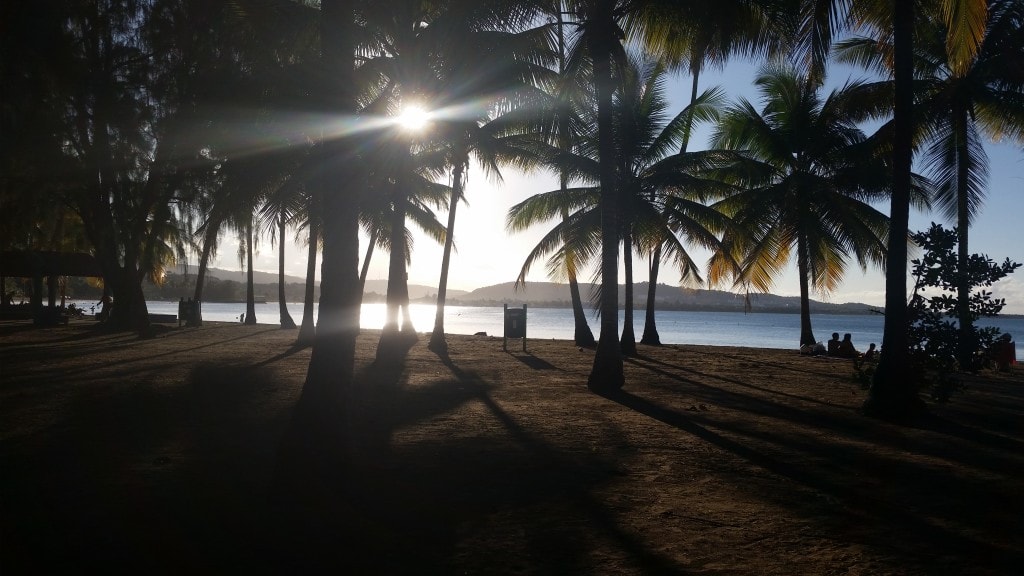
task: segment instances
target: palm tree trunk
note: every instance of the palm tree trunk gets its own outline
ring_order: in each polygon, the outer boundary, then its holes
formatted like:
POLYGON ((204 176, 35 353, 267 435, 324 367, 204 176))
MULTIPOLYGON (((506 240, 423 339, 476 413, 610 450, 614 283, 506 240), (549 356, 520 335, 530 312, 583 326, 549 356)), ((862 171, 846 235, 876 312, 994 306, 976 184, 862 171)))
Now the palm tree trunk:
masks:
POLYGON ((315 278, 319 236, 318 218, 311 214, 309 220, 309 232, 307 256, 307 265, 304 297, 303 316, 297 339, 297 344, 304 346, 312 345, 315 338, 314 307, 315 289, 315 278))
POLYGON ((450 262, 450 258, 453 242, 454 228, 457 205, 463 193, 463 180, 465 172, 465 162, 461 157, 456 161, 453 171, 453 187, 450 200, 445 242, 443 252, 436 304, 435 321, 428 348, 439 353, 447 353, 447 345, 444 332, 444 319, 446 292, 450 262))
MULTIPOLYGON (((320 301, 316 334, 306 379, 293 416, 294 430, 284 442, 283 454, 293 447, 298 454, 289 461, 279 462, 277 483, 285 482, 282 491, 287 492, 288 482, 280 477, 297 468, 293 464, 309 464, 312 473, 297 472, 301 479, 294 484, 308 486, 311 479, 324 485, 340 481, 349 446, 347 433, 351 412, 349 405, 354 382, 355 346, 359 328, 359 310, 361 296, 358 285, 358 261, 359 239, 357 190, 364 178, 358 167, 357 148, 351 136, 323 140, 319 160, 322 177, 318 179, 316 192, 321 202, 323 246, 320 301)), ((328 106, 328 113, 355 117, 356 101, 354 90, 354 2, 350 0, 322 0, 320 32, 321 44, 321 74, 328 82, 321 96, 328 106)))
POLYGON ((402 303, 400 283, 405 273, 405 239, 404 235, 405 223, 405 200, 400 191, 396 191, 392 215, 389 263, 389 271, 386 295, 386 315, 383 333, 395 332, 399 331, 399 319, 402 303))
POLYGON ((622 354, 626 356, 636 356, 637 352, 634 328, 634 302, 632 259, 632 241, 631 232, 627 231, 623 234, 623 261, 625 278, 624 295, 625 299, 624 318, 620 347, 622 354))
POLYGON ((977 337, 974 329, 970 306, 971 284, 969 270, 970 255, 968 242, 970 221, 969 204, 969 172, 970 160, 967 142, 967 132, 968 112, 959 104, 954 111, 954 118, 957 141, 956 153, 958 158, 957 165, 957 228, 958 250, 957 301, 956 306, 959 326, 958 357, 962 369, 970 369, 974 364, 973 359, 977 346, 977 337))
POLYGON ((198 265, 193 299, 196 303, 195 314, 189 320, 189 326, 202 326, 201 305, 205 284, 205 278, 207 271, 210 257, 218 234, 219 226, 219 221, 215 222, 208 222, 200 259, 198 265))
POLYGON ((885 313, 882 352, 864 408, 867 414, 885 418, 906 419, 922 408, 908 365, 909 357, 907 290, 906 283, 908 257, 907 252, 912 159, 913 155, 913 42, 914 2, 894 2, 894 63, 895 97, 894 107, 893 182, 890 213, 890 229, 887 248, 885 313))
POLYGON ((572 305, 574 317, 574 341, 577 346, 584 347, 592 347, 596 346, 596 341, 588 322, 586 316, 583 306, 574 265, 567 265, 568 269, 567 271, 572 305))
POLYGON ((294 329, 297 327, 288 310, 285 291, 285 240, 284 242, 286 223, 283 209, 279 217, 278 229, 279 235, 279 286, 278 293, 281 327, 283 329, 294 329))
POLYGON ((255 325, 257 322, 255 311, 254 278, 254 272, 253 268, 254 260, 254 249, 253 245, 254 237, 253 224, 251 218, 246 228, 247 240, 246 252, 247 262, 247 279, 246 302, 246 315, 244 321, 245 325, 255 325))
POLYGON ((616 178, 616 155, 613 122, 613 103, 614 81, 611 69, 611 54, 619 46, 618 29, 613 16, 614 0, 600 0, 591 23, 593 27, 589 48, 592 58, 595 90, 597 95, 598 129, 601 191, 600 198, 601 244, 601 329, 593 367, 588 379, 588 388, 602 394, 613 393, 624 386, 624 367, 618 340, 617 317, 618 249, 618 198, 616 178))
POLYGON ((368 271, 375 248, 377 240, 378 231, 375 228, 371 233, 364 256, 359 278, 359 284, 361 294, 365 289, 365 283, 368 275, 368 271))
MULTIPOLYGON (((641 344, 661 346, 660 336, 657 330, 655 317, 657 282, 660 272, 660 265, 662 250, 662 246, 659 242, 654 248, 649 267, 649 282, 647 300, 647 306, 645 312, 645 324, 641 340, 641 344)), ((686 128, 680 148, 680 154, 686 154, 688 143, 693 126, 693 108, 698 96, 700 65, 691 65, 692 73, 690 108, 687 118, 686 128)))
POLYGON ((405 236, 406 199, 405 192, 400 181, 396 188, 391 227, 391 251, 389 263, 389 273, 386 300, 386 319, 378 344, 376 357, 378 361, 388 362, 400 359, 408 349, 408 344, 415 341, 415 332, 409 316, 409 302, 406 267, 405 236), (400 325, 399 320, 400 314, 402 320, 400 325))
POLYGON ((661 346, 660 336, 656 326, 655 311, 656 289, 658 278, 660 271, 660 259, 663 247, 659 244, 655 246, 651 256, 651 261, 649 267, 649 281, 647 299, 647 303, 645 311, 645 322, 641 340, 642 344, 648 345, 661 346))
POLYGON ((802 233, 798 235, 798 248, 797 252, 800 299, 800 325, 801 327, 799 345, 813 345, 816 341, 813 334, 811 322, 809 302, 809 280, 808 257, 808 248, 806 236, 802 233))

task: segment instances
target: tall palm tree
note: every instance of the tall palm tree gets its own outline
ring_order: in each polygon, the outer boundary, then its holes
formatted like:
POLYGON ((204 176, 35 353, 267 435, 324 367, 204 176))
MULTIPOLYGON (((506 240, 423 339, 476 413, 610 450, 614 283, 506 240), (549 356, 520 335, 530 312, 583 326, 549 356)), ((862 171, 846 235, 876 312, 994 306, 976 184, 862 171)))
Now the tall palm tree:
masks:
MULTIPOLYGON (((865 406, 866 413, 887 418, 906 418, 917 412, 921 406, 913 376, 908 370, 907 249, 905 240, 909 231, 909 214, 912 195, 912 166, 914 146, 913 109, 915 2, 880 3, 869 0, 842 2, 835 0, 801 0, 800 5, 800 31, 801 51, 820 71, 830 49, 833 36, 843 27, 854 23, 875 29, 880 36, 892 39, 894 80, 892 162, 893 175, 890 205, 890 231, 887 248, 885 318, 882 347, 886 350, 877 367, 865 406)), ((966 66, 980 47, 987 19, 988 0, 926 0, 925 5, 941 7, 949 40, 947 46, 956 69, 966 66)))
MULTIPOLYGON (((716 234, 724 230, 728 219, 705 204, 706 200, 720 194, 724 186, 696 175, 709 167, 714 154, 704 152, 680 154, 678 150, 690 110, 685 109, 672 118, 667 118, 668 103, 664 94, 665 68, 651 61, 633 57, 624 71, 620 90, 614 105, 618 131, 619 199, 621 226, 617 234, 622 241, 626 276, 625 320, 620 346, 622 354, 636 354, 635 338, 632 333, 632 276, 630 264, 635 247, 649 252, 652 245, 664 245, 667 256, 679 266, 683 279, 700 281, 699 269, 690 256, 682 240, 711 249, 719 248, 716 234)), ((557 220, 557 224, 529 254, 519 276, 520 282, 537 259, 552 254, 548 270, 561 270, 567 260, 596 255, 602 233, 600 217, 600 164, 597 153, 597 138, 593 136, 580 138, 576 150, 567 152, 548 144, 549 164, 582 185, 539 194, 513 207, 507 219, 509 229, 520 230, 542 221, 557 220)), ((701 117, 710 114, 721 94, 710 90, 698 99, 701 117)))
POLYGON ((619 22, 629 13, 630 2, 615 0, 574 0, 567 3, 567 7, 581 27, 581 36, 579 44, 584 51, 591 67, 596 103, 598 144, 598 155, 600 163, 600 218, 601 222, 600 301, 600 332, 594 363, 588 379, 588 387, 598 393, 612 393, 622 388, 624 381, 623 362, 618 337, 618 268, 619 218, 614 121, 612 104, 615 87, 614 66, 624 58, 623 42, 625 34, 619 22))
MULTIPOLYGON (((302 397, 309 400, 307 406, 316 407, 324 425, 328 427, 340 409, 345 417, 346 401, 353 381, 355 341, 358 334, 361 297, 358 284, 358 206, 355 200, 361 175, 357 169, 358 149, 351 134, 326 139, 320 148, 322 183, 323 260, 321 270, 321 292, 316 335, 302 397)), ((355 119, 356 95, 354 88, 356 17, 353 0, 322 0, 320 18, 321 64, 325 107, 328 112, 355 119)))
POLYGON ((742 98, 724 113, 711 141, 714 147, 738 151, 740 157, 722 173, 741 190, 715 206, 734 218, 740 232, 727 233, 724 243, 740 265, 736 281, 766 291, 795 248, 800 292, 801 316, 800 345, 816 343, 812 328, 809 305, 810 286, 826 294, 839 284, 849 258, 854 257, 861 266, 884 263, 888 219, 869 203, 886 198, 888 165, 855 123, 859 115, 851 114, 851 105, 864 100, 864 92, 857 83, 820 97, 818 82, 801 77, 792 68, 764 67, 755 80, 765 105, 761 111, 742 98))
POLYGON ((448 221, 443 249, 434 325, 429 345, 432 350, 442 353, 448 349, 444 334, 444 318, 447 283, 454 237, 455 216, 458 204, 463 198, 471 157, 475 157, 485 173, 500 179, 499 164, 526 165, 529 161, 513 143, 526 132, 526 125, 516 112, 528 104, 537 77, 547 71, 534 63, 543 60, 548 50, 546 33, 541 28, 528 28, 529 21, 522 17, 529 12, 500 10, 477 15, 470 19, 452 18, 434 25, 448 27, 446 37, 458 39, 442 54, 437 67, 437 86, 432 92, 431 105, 440 111, 432 123, 431 134, 447 152, 451 171, 452 193, 448 208, 448 221))
MULTIPOLYGON (((722 68, 733 55, 750 55, 780 52, 788 34, 780 34, 779 29, 785 29, 784 15, 773 9, 772 4, 742 0, 702 0, 675 5, 659 2, 651 3, 643 14, 637 16, 637 34, 645 45, 657 53, 671 69, 684 68, 691 75, 690 113, 680 148, 682 154, 687 151, 694 124, 700 76, 707 66, 722 68)), ((655 245, 650 256, 648 293, 642 344, 660 345, 660 337, 656 325, 655 304, 663 247, 655 245)))
MULTIPOLYGON (((564 2, 558 0, 554 6, 554 22, 557 39, 557 73, 550 84, 548 101, 539 107, 543 112, 537 115, 540 123, 535 133, 544 136, 545 142, 553 146, 563 154, 570 154, 581 138, 582 132, 587 127, 581 117, 583 111, 592 107, 593 101, 592 88, 588 90, 586 76, 590 71, 574 70, 567 65, 567 57, 571 51, 569 44, 578 35, 566 33, 566 27, 572 27, 574 23, 565 21, 564 2)), ((590 327, 584 310, 577 277, 579 263, 574 254, 568 253, 564 255, 565 264, 562 271, 555 271, 554 278, 564 278, 568 283, 574 319, 574 342, 577 346, 591 348, 595 347, 597 342, 590 327)), ((560 165, 557 169, 561 194, 566 194, 570 180, 569 167, 560 165)), ((568 210, 563 210, 562 219, 566 220, 569 216, 568 210)), ((525 282, 525 276, 520 276, 517 282, 525 282)), ((566 238, 565 245, 570 245, 570 239, 566 238)))
MULTIPOLYGON (((983 201, 988 168, 982 138, 999 139, 1003 137, 1024 141, 1024 78, 1021 60, 1024 53, 1024 4, 1005 0, 991 0, 988 9, 988 23, 979 49, 972 57, 962 60, 948 48, 951 38, 941 14, 924 12, 919 20, 915 55, 918 97, 919 129, 927 146, 925 153, 926 163, 937 184, 936 202, 946 217, 956 222, 958 238, 958 262, 965 266, 969 259, 969 228, 983 201)), ((891 48, 869 38, 855 38, 840 44, 838 54, 844 60, 866 64, 886 74, 891 73, 891 48)), ((967 274, 961 274, 958 286, 959 361, 965 365, 975 353, 976 345, 969 304, 970 290, 967 274)))

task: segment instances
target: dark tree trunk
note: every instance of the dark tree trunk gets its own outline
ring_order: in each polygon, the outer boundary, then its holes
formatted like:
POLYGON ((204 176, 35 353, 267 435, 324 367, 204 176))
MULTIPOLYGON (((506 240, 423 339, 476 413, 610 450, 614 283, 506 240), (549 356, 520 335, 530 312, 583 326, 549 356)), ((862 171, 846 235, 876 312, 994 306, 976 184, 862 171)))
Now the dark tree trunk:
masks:
POLYGON ((463 158, 459 158, 453 169, 453 188, 450 201, 445 241, 443 252, 436 304, 435 321, 431 337, 428 345, 429 349, 439 353, 446 353, 448 348, 444 332, 444 319, 446 292, 453 240, 456 211, 458 203, 462 196, 464 187, 463 180, 465 172, 465 165, 463 158))
MULTIPOLYGON (((660 243, 654 249, 649 268, 649 282, 647 300, 647 306, 645 312, 645 324, 641 340, 642 344, 661 346, 660 336, 656 326, 656 301, 657 281, 660 274, 662 247, 660 243)), ((697 100, 700 74, 699 57, 695 55, 696 61, 691 65, 692 77, 690 104, 691 108, 687 116, 686 128, 680 148, 680 154, 686 154, 690 136, 693 126, 693 106, 697 100)))
POLYGON ((623 355, 630 356, 636 356, 637 352, 634 328, 634 298, 632 264, 632 240, 631 233, 627 231, 623 236, 623 259, 625 279, 624 294, 625 299, 624 318, 620 347, 623 355))
POLYGON ((909 364, 908 335, 909 315, 907 301, 907 241, 909 229, 909 207, 913 150, 913 29, 914 11, 913 2, 894 2, 894 66, 895 88, 893 162, 893 184, 890 213, 890 230, 887 249, 886 276, 885 320, 881 355, 864 408, 866 414, 883 418, 904 420, 912 417, 923 408, 909 364))
POLYGON ((970 155, 967 144, 968 120, 968 111, 958 104, 954 112, 955 129, 957 136, 957 205, 958 272, 957 279, 957 311, 959 331, 958 356, 961 367, 968 369, 974 365, 973 359, 978 347, 970 306, 971 284, 969 270, 969 228, 970 224, 969 205, 969 177, 970 155))
POLYGON ((317 259, 319 236, 318 224, 319 220, 311 215, 309 222, 309 243, 307 253, 307 262, 302 321, 296 343, 304 347, 313 344, 315 336, 314 309, 316 263, 317 259))
MULTIPOLYGON (((336 469, 347 453, 345 430, 349 419, 348 404, 353 386, 355 345, 358 332, 360 296, 358 284, 358 206, 355 193, 363 176, 357 169, 354 141, 344 137, 328 139, 323 143, 320 160, 323 177, 321 189, 323 249, 321 269, 321 292, 316 333, 306 380, 293 419, 302 429, 295 434, 297 450, 308 450, 314 465, 322 465, 325 475, 336 469)), ((353 93, 354 41, 353 36, 354 16, 352 0, 321 0, 322 73, 330 80, 325 96, 332 114, 355 115, 355 97, 353 93)), ((329 482, 338 478, 326 477, 318 480, 329 482)))
POLYGON ((621 389, 624 384, 624 366, 618 339, 617 308, 619 225, 615 143, 614 139, 612 98, 614 90, 611 62, 612 52, 619 48, 619 31, 613 16, 614 0, 600 0, 592 16, 592 34, 588 48, 592 56, 594 81, 597 99, 600 172, 601 190, 600 195, 601 247, 601 329, 593 367, 588 379, 588 387, 597 393, 608 394, 621 389))
POLYGON ((287 308, 287 299, 285 289, 285 242, 284 238, 285 234, 285 216, 283 210, 279 217, 279 286, 278 293, 281 327, 283 329, 294 329, 297 327, 287 308))
POLYGON ((197 303, 194 316, 189 319, 188 326, 202 326, 201 304, 203 297, 205 282, 205 278, 208 268, 209 261, 218 232, 219 226, 219 222, 207 222, 208 227, 204 239, 201 256, 198 265, 193 300, 197 303))
POLYGON ((800 334, 799 345, 813 345, 816 341, 813 334, 810 315, 809 280, 809 275, 808 262, 809 260, 806 236, 801 232, 798 237, 798 248, 797 253, 800 300, 800 334))
POLYGON ((246 228, 247 238, 246 254, 247 258, 247 269, 246 312, 244 322, 247 325, 255 325, 257 322, 255 311, 254 278, 254 272, 253 268, 254 258, 254 250, 253 243, 254 237, 252 220, 251 219, 246 228))
POLYGON ((568 274, 570 293, 574 316, 574 341, 577 346, 586 347, 590 348, 596 346, 596 341, 586 317, 582 302, 578 283, 574 267, 569 267, 568 274))
POLYGON ((386 300, 387 304, 385 324, 382 330, 375 357, 378 361, 389 362, 404 357, 410 343, 415 340, 415 332, 409 317, 409 302, 407 282, 405 242, 406 198, 402 183, 395 185, 395 193, 391 227, 391 252, 389 262, 389 273, 386 300))
POLYGON ((365 284, 367 277, 369 268, 376 245, 378 231, 374 229, 371 233, 365 253, 359 277, 359 285, 361 294, 365 289, 365 284))
POLYGON ((660 336, 657 330, 656 324, 655 311, 656 289, 660 266, 660 259, 662 251, 660 244, 655 247, 651 256, 651 261, 649 269, 649 281, 647 299, 647 303, 645 311, 645 324, 641 339, 642 344, 648 345, 661 346, 660 336))

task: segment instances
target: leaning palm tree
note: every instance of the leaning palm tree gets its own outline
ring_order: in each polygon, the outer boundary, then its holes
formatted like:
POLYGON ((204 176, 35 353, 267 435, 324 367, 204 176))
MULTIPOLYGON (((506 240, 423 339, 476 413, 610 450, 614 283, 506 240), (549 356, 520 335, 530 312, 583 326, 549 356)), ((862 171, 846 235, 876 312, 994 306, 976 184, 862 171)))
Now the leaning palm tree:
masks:
POLYGON ((541 28, 531 27, 532 21, 524 18, 521 10, 508 6, 480 4, 472 10, 457 10, 432 24, 448 41, 438 53, 435 84, 429 91, 430 108, 437 110, 429 129, 431 138, 447 155, 451 173, 452 193, 448 208, 448 223, 443 250, 434 326, 429 345, 432 350, 442 353, 447 349, 444 333, 444 317, 447 281, 453 245, 456 210, 463 196, 471 158, 475 158, 483 173, 500 180, 500 165, 526 166, 529 161, 513 143, 528 131, 517 111, 528 107, 536 91, 533 84, 549 71, 539 65, 549 53, 546 31, 541 28))
MULTIPOLYGON (((989 5, 987 26, 979 50, 961 66, 956 65, 954 53, 949 50, 950 35, 940 14, 924 12, 918 28, 916 53, 919 121, 918 127, 927 145, 925 152, 926 163, 936 182, 936 201, 945 216, 957 223, 959 263, 967 265, 969 228, 982 203, 988 168, 982 140, 986 137, 996 140, 1004 137, 1024 141, 1024 74, 1020 64, 1024 49, 1024 6, 1020 2, 992 0, 989 5)), ((840 43, 837 53, 841 59, 867 65, 885 74, 891 73, 891 47, 874 39, 860 37, 840 43)), ((970 291, 967 274, 961 274, 958 287, 959 360, 964 363, 969 361, 976 348, 969 305, 970 291)))
MULTIPOLYGON (((789 34, 780 34, 779 30, 786 30, 786 14, 773 9, 773 4, 743 0, 700 0, 673 5, 662 2, 651 2, 635 17, 638 27, 638 35, 643 43, 655 50, 671 69, 684 68, 691 76, 690 110, 679 151, 687 152, 691 135, 697 120, 700 75, 708 66, 721 68, 735 55, 756 55, 780 52, 789 34)), ((641 343, 660 346, 660 337, 656 326, 655 303, 663 246, 657 245, 651 250, 649 266, 649 281, 644 328, 641 343)))
MULTIPOLYGON (((818 83, 785 67, 764 67, 755 80, 765 105, 760 111, 743 98, 725 111, 711 141, 714 147, 737 151, 739 157, 720 173, 740 190, 714 206, 733 217, 738 228, 726 234, 724 253, 739 262, 734 281, 766 292, 795 249, 799 283, 801 315, 800 345, 816 343, 810 319, 809 297, 810 287, 827 294, 839 284, 849 260, 854 257, 861 267, 884 262, 888 219, 869 203, 886 198, 888 165, 873 143, 856 126, 853 106, 866 98, 860 84, 851 84, 821 97, 818 83)), ((714 280, 721 281, 728 266, 716 266, 714 280)))

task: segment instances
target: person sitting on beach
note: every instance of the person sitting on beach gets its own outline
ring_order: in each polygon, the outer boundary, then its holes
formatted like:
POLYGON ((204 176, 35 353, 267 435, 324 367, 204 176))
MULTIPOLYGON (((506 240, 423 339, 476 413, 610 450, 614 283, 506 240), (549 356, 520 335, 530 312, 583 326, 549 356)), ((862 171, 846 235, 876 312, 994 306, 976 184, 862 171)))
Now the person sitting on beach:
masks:
POLYGON ((832 337, 827 343, 827 355, 832 356, 838 356, 840 342, 838 333, 832 333, 832 337))
POLYGON ((1015 344, 1012 339, 1012 335, 1008 333, 1004 333, 995 342, 992 347, 992 356, 999 371, 1006 372, 1010 370, 1010 366, 1016 363, 1015 344))
POLYGON ((864 353, 863 358, 865 360, 875 360, 877 355, 876 347, 876 343, 870 343, 868 350, 864 353))
POLYGON ((857 358, 860 354, 853 345, 852 341, 852 337, 850 333, 845 333, 843 339, 839 344, 836 355, 836 356, 844 358, 857 358))

